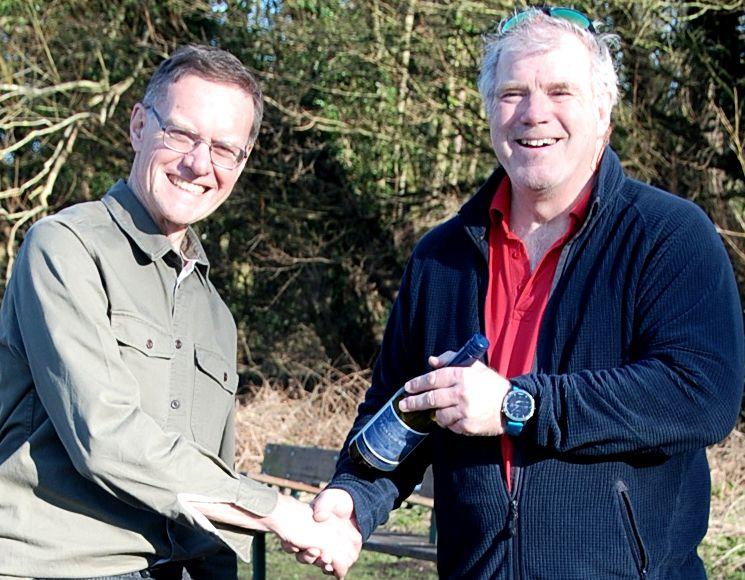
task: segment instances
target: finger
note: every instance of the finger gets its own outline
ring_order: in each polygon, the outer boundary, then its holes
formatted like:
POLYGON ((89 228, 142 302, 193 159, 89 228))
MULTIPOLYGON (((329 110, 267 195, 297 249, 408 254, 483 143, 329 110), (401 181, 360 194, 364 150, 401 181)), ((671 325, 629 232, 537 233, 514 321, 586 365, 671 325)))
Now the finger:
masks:
POLYGON ((458 382, 462 376, 463 368, 459 367, 444 367, 419 376, 412 379, 405 383, 404 387, 406 392, 412 394, 416 394, 432 390, 447 388, 458 382))
POLYGON ((451 384, 451 386, 433 389, 417 394, 413 394, 406 397, 400 401, 399 406, 400 410, 404 412, 416 411, 429 409, 440 410, 452 407, 458 404, 458 391, 456 390, 457 384, 451 384))
POLYGON ((456 353, 453 351, 446 351, 440 355, 434 356, 430 356, 428 360, 429 365, 434 369, 440 368, 450 363, 456 353))
POLYGON ((298 562, 302 564, 311 564, 309 565, 317 564, 318 560, 317 556, 307 552, 308 551, 303 551, 298 553, 294 556, 298 562))
POLYGON ((296 546, 288 541, 282 540, 281 543, 282 548, 285 552, 290 553, 296 553, 300 551, 300 549, 296 546))
POLYGON ((406 397, 399 402, 399 409, 404 412, 418 411, 438 408, 438 391, 432 390, 418 395, 413 395, 406 397))

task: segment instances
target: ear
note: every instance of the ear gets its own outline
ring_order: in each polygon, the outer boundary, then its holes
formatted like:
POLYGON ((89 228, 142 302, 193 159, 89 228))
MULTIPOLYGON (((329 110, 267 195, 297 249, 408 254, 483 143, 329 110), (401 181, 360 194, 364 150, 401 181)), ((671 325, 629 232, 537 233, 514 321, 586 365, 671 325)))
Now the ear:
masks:
POLYGON ((147 111, 141 103, 136 103, 131 112, 129 131, 130 135, 130 141, 133 149, 136 153, 141 149, 144 141, 145 126, 147 119, 147 111))
POLYGON ((241 162, 238 167, 238 172, 242 172, 244 169, 248 159, 250 155, 253 150, 255 143, 255 142, 251 144, 246 146, 245 151, 246 149, 246 155, 241 162))
POLYGON ((611 102, 611 95, 608 93, 600 94, 597 100, 598 110, 598 116, 597 137, 604 137, 608 135, 610 131, 612 103, 611 102))

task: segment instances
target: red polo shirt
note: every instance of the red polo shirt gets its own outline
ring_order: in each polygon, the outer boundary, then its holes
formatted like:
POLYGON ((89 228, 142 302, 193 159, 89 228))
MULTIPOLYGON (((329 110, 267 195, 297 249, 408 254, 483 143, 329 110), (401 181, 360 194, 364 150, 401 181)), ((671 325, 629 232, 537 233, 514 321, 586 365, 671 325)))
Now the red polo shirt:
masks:
MULTIPOLYGON (((541 320, 546 307, 561 251, 566 242, 579 230, 588 212, 591 187, 581 194, 571 211, 568 229, 546 253, 533 271, 524 243, 510 229, 511 188, 509 180, 506 176, 498 187, 490 207, 489 268, 490 274, 485 306, 485 332, 490 344, 489 351, 490 366, 507 379, 532 371, 541 320)), ((502 436, 501 441, 507 487, 511 491, 512 444, 508 436, 502 436)))

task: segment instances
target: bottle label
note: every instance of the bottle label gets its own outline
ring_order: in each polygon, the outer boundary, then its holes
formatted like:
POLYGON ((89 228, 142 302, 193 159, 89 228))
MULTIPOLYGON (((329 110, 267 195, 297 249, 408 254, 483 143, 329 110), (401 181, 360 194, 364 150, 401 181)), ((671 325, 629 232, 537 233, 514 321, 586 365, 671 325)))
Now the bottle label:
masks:
POLYGON ((394 469, 404 457, 408 455, 428 434, 414 430, 404 423, 392 408, 393 401, 389 401, 379 412, 374 420, 370 421, 366 427, 357 435, 364 440, 364 445, 358 445, 362 455, 371 465, 381 468, 381 464, 389 467, 385 471, 394 469))

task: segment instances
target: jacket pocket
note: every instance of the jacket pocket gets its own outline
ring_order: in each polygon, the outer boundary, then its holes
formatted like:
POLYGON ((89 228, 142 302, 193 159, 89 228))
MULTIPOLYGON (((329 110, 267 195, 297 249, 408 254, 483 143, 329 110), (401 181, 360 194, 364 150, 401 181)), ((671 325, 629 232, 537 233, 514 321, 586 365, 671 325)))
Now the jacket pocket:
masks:
POLYGON ((640 578, 643 579, 647 577, 649 564, 648 554, 639 528, 632 504, 628 487, 622 480, 617 480, 615 487, 618 498, 618 503, 627 541, 631 550, 640 578))
POLYGON ((194 398, 192 407, 191 428, 195 440, 213 452, 218 453, 226 421, 230 415, 230 411, 233 405, 238 384, 238 376, 233 365, 221 354, 197 344, 195 344, 195 373, 194 398))

